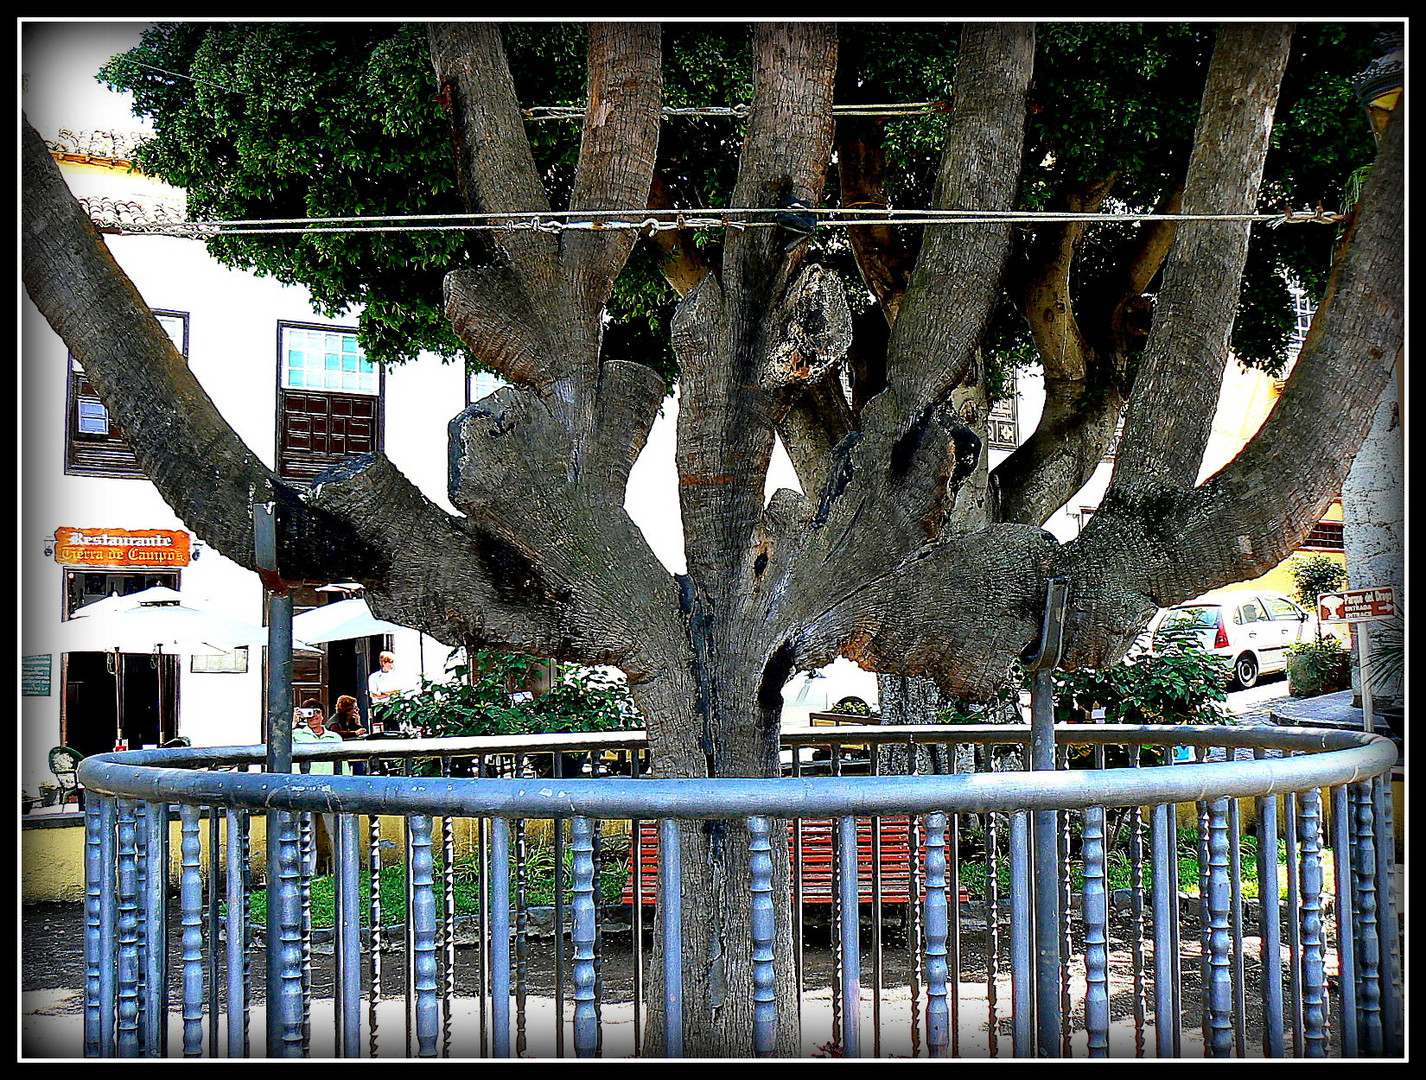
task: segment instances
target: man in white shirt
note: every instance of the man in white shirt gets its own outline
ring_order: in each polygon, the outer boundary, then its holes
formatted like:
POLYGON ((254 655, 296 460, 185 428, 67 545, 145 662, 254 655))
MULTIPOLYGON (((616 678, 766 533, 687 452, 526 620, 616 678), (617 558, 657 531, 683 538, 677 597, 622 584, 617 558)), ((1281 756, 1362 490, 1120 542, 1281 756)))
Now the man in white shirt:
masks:
POLYGON ((371 673, 368 680, 368 686, 370 701, 373 707, 384 703, 396 693, 407 688, 403 676, 395 670, 395 655, 388 651, 383 651, 379 657, 379 669, 371 673))

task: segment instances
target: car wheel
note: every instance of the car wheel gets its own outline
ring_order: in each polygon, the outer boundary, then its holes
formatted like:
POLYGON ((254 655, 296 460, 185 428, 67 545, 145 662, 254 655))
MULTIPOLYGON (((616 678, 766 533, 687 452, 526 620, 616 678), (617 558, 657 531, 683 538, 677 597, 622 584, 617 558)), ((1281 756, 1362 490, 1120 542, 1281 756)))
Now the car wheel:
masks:
POLYGON ((1238 657, 1234 664, 1234 679, 1240 688, 1245 689, 1253 687, 1258 680, 1259 666, 1255 657, 1250 653, 1244 653, 1238 657))

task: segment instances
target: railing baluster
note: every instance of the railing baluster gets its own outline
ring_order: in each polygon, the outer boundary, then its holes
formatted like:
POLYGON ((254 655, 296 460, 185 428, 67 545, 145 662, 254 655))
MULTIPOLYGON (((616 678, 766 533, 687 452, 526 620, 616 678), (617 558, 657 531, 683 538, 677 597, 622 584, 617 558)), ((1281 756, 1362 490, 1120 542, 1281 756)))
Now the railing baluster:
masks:
POLYGON ((1378 917, 1375 833, 1369 783, 1352 784, 1353 821, 1354 825, 1353 868, 1355 882, 1353 908, 1357 917, 1358 939, 1358 1019, 1361 1050, 1369 1057, 1381 1056, 1384 1051, 1384 1034, 1381 1015, 1380 952, 1381 937, 1378 925, 1378 917))
MULTIPOLYGON (((1144 816, 1141 807, 1128 807, 1128 852, 1130 864, 1130 898, 1132 989, 1134 1028, 1135 1058, 1143 1058, 1145 1051, 1145 1034, 1147 1018, 1147 990, 1144 944, 1146 930, 1144 861, 1146 852, 1144 816)), ((1131 768, 1142 768, 1143 753, 1141 745, 1135 744, 1131 749, 1131 768)))
POLYGON ((571 828, 573 925, 572 930, 573 963, 572 967, 574 1012, 573 1025, 575 1052, 578 1057, 595 1057, 598 1049, 599 1027, 596 1007, 594 867, 592 830, 593 824, 590 818, 579 816, 570 819, 571 828))
POLYGON ((1200 819, 1208 826, 1200 847, 1207 852, 1207 865, 1201 877, 1207 918, 1203 934, 1206 981, 1204 997, 1207 1007, 1203 1022, 1205 1054, 1215 1057, 1231 1057, 1234 1049, 1233 1032, 1232 985, 1230 966, 1230 909, 1227 825, 1227 800, 1219 799, 1203 804, 1207 811, 1200 819))
POLYGON ((1356 954, 1356 921, 1352 892, 1352 863, 1349 791, 1347 785, 1336 785, 1331 790, 1330 795, 1334 876, 1334 908, 1336 916, 1341 1053, 1344 1058, 1358 1057, 1356 954))
POLYGON ((304 812, 297 815, 300 844, 302 854, 300 884, 301 910, 301 961, 302 1043, 305 1051, 310 1051, 311 1035, 311 965, 312 961, 311 940, 312 923, 311 912, 311 883, 316 871, 317 859, 317 835, 315 814, 304 812))
POLYGON ((1238 800, 1230 799, 1227 806, 1227 831, 1229 846, 1230 923, 1231 930, 1232 972, 1231 980, 1233 1007, 1234 1051, 1239 1058, 1246 1055, 1246 969, 1243 924, 1243 899, 1241 829, 1238 800))
POLYGON ((300 1057, 307 1049, 303 1039, 302 934, 302 902, 300 886, 303 871, 296 812, 276 810, 269 812, 267 822, 268 867, 267 964, 266 996, 267 1008, 267 1044, 269 1057, 300 1057))
POLYGON ((437 990, 437 926, 432 844, 432 817, 414 813, 406 819, 410 841, 411 905, 408 916, 412 930, 410 971, 413 989, 416 1048, 419 1057, 436 1057, 438 1052, 439 1010, 437 990))
MULTIPOLYGON (((488 1054, 489 1016, 490 942, 488 936, 483 934, 477 951, 477 999, 479 1042, 479 1051, 482 1057, 488 1054)), ((490 909, 490 853, 489 818, 476 818, 478 905, 482 927, 489 927, 490 909)), ((488 776, 488 756, 482 752, 475 760, 474 776, 482 778, 488 776)))
MULTIPOLYGON (((631 946, 633 954, 632 982, 633 986, 633 1042, 635 1055, 641 1054, 643 1035, 643 1002, 644 994, 643 979, 644 951, 643 947, 644 883, 642 851, 642 823, 638 818, 629 822, 629 841, 632 895, 631 918, 631 946)), ((631 756, 630 763, 630 775, 634 777, 637 773, 631 756)))
POLYGON ((925 865, 926 869, 925 904, 925 973, 927 993, 927 1041, 928 1055, 933 1058, 950 1056, 951 1028, 950 1012, 947 1005, 947 944, 949 925, 946 874, 946 815, 938 812, 926 816, 925 865))
POLYGON ((681 1058, 683 1053, 682 901, 681 840, 676 819, 665 819, 660 822, 659 867, 660 874, 658 907, 664 952, 663 959, 663 974, 665 1021, 665 1058, 681 1058))
POLYGON ((248 870, 250 854, 249 831, 249 815, 242 811, 229 810, 226 814, 227 836, 227 860, 225 933, 226 937, 226 986, 227 1057, 234 1059, 247 1058, 250 1052, 249 1010, 250 994, 250 970, 248 956, 250 906, 248 870))
POLYGON ((344 1058, 359 1058, 361 1054, 361 959, 360 922, 361 906, 359 872, 359 836, 357 819, 348 813, 337 816, 336 834, 333 838, 335 846, 335 940, 336 998, 334 1004, 337 1038, 337 1056, 344 1058))
POLYGON ((1301 870, 1304 1027, 1304 1057, 1325 1057, 1327 1053, 1328 1019, 1326 996, 1325 949, 1322 920, 1321 811, 1320 793, 1315 788, 1303 793, 1299 801, 1301 848, 1301 870))
POLYGON ((1281 948, 1282 944, 1280 895, 1278 865, 1278 796, 1258 797, 1256 804, 1259 834, 1258 873, 1260 904, 1260 953, 1263 983, 1262 991, 1264 1007, 1263 1051, 1266 1057, 1279 1058, 1285 1056, 1284 996, 1281 948))
POLYGON ((139 986, 140 976, 138 866, 136 802, 123 798, 118 802, 117 829, 117 974, 116 1031, 117 1057, 138 1057, 140 1052, 139 1009, 139 986))
POLYGON ((371 1058, 378 1057, 378 1006, 382 996, 382 954, 385 944, 382 923, 383 916, 381 891, 380 826, 379 818, 373 815, 368 817, 368 841, 367 850, 369 933, 371 965, 370 991, 368 1005, 368 1051, 371 1058))
POLYGON ((747 819, 750 837, 751 955, 753 970, 753 1003, 754 1051, 759 1058, 775 1056, 777 1037, 777 1008, 774 966, 776 925, 773 898, 773 866, 771 854, 771 821, 760 816, 747 819))
POLYGON ((108 1057, 113 1055, 116 957, 115 950, 115 801, 109 797, 88 791, 85 806, 85 920, 84 943, 85 969, 84 1005, 84 1056, 89 1057, 108 1057))
POLYGON ((1401 993, 1400 932, 1393 883, 1393 866, 1395 861, 1394 808, 1392 789, 1392 773, 1371 780, 1374 814, 1375 849, 1378 855, 1376 875, 1379 915, 1378 924, 1382 934, 1381 956, 1382 1022, 1385 1053, 1395 1056, 1402 1054, 1404 1030, 1401 993))
POLYGON ((1151 835, 1153 878, 1152 882, 1153 904, 1154 1016, 1156 1056, 1162 1058, 1177 1057, 1177 1031, 1179 1019, 1175 994, 1177 985, 1174 967, 1173 934, 1175 918, 1172 901, 1177 889, 1177 860, 1171 832, 1173 804, 1157 804, 1152 809, 1151 835))
POLYGON ((999 822, 996 813, 986 813, 983 817, 986 846, 986 938, 985 943, 986 961, 988 1055, 993 1058, 998 1055, 999 1039, 998 992, 1001 912, 998 869, 999 863, 999 822))
POLYGON ((506 818, 492 819, 492 841, 491 916, 490 921, 492 1012, 492 1055, 499 1058, 511 1057, 510 1034, 510 982, 511 960, 510 935, 510 823, 506 818))
POLYGON ((515 862, 516 878, 515 979, 516 1021, 515 1056, 523 1056, 527 1046, 527 986, 529 947, 528 928, 526 850, 526 821, 520 818, 515 825, 516 858, 515 862))
POLYGON ((1085 1009, 1088 1053, 1090 1057, 1107 1057, 1109 1053, 1109 1007, 1108 906, 1105 833, 1105 811, 1103 807, 1088 807, 1084 813, 1083 850, 1084 882, 1082 896, 1083 905, 1086 981, 1085 1009))
POLYGON ((218 944, 220 929, 221 848, 220 815, 217 807, 213 806, 206 811, 209 823, 206 924, 208 941, 206 974, 208 985, 208 1038, 209 1056, 216 1059, 219 1055, 221 992, 219 962, 220 951, 218 944))
POLYGON ((1034 964, 1030 816, 1028 811, 1013 811, 1010 816, 1011 911, 1010 915, 1012 978, 1012 1051, 1015 1057, 1035 1057, 1035 968, 1034 964))
MULTIPOLYGON (((454 819, 443 815, 440 819, 442 843, 442 862, 441 943, 442 948, 441 967, 442 972, 441 999, 442 1032, 441 1043, 443 1057, 450 1057, 452 1034, 452 1012, 454 1004, 456 951, 455 946, 455 864, 454 819)), ((440 772, 443 777, 451 776, 451 757, 444 754, 440 759, 440 772)))
POLYGON ((200 807, 184 805, 180 807, 181 861, 180 903, 182 931, 182 989, 183 1057, 201 1057, 203 1047, 203 1005, 205 994, 203 958, 200 807))
MULTIPOLYGON (((947 872, 948 934, 948 984, 947 997, 950 1045, 949 1054, 956 1057, 959 1052, 961 954, 960 950, 961 926, 961 886, 959 844, 960 840, 959 815, 949 814, 947 822, 947 872)), ((954 746, 951 751, 954 762, 954 746)), ((915 861, 913 848, 913 866, 915 861)))
POLYGON ((840 902, 840 921, 838 937, 841 943, 840 983, 843 1005, 842 1053, 844 1057, 855 1058, 861 1055, 860 1007, 861 987, 859 933, 859 894, 856 817, 837 818, 838 894, 840 902))
MULTIPOLYGON (((140 917, 141 967, 141 1010, 140 1014, 142 1054, 152 1057, 165 1057, 167 1050, 168 948, 167 929, 168 853, 168 815, 166 802, 141 804, 140 833, 140 886, 143 898, 140 917)), ((201 996, 199 1010, 199 1044, 201 1049, 201 996)))
POLYGON ((1293 1038, 1293 1056, 1300 1057, 1304 1055, 1301 900, 1298 836, 1298 799, 1296 793, 1285 796, 1285 809, 1284 832, 1286 861, 1287 909, 1291 916, 1287 921, 1288 967, 1288 1015, 1293 1038))

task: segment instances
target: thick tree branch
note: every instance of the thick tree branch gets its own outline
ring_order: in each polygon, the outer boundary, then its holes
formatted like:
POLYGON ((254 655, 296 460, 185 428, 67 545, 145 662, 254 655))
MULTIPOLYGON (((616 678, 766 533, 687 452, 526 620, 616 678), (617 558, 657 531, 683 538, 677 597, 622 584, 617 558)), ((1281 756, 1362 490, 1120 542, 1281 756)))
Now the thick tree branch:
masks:
POLYGON ((383 555, 360 541, 345 523, 307 507, 240 439, 194 376, 69 189, 43 141, 26 120, 22 129, 22 277, 32 302, 79 361, 113 417, 122 425, 136 458, 180 519, 204 540, 238 564, 255 569, 252 505, 276 501, 286 534, 319 542, 282 545, 283 573, 291 579, 329 580, 381 573, 383 555))
POLYGON ((892 567, 872 573, 862 582, 824 591, 819 607, 809 613, 793 641, 799 667, 817 667, 842 654, 877 672, 933 678, 949 694, 977 699, 1004 684, 1009 665, 1006 653, 1031 646, 1037 637, 1044 604, 1044 587, 1058 547, 1054 538, 1036 527, 994 524, 986 529, 948 537, 918 549, 892 567), (993 659, 970 645, 988 634, 1004 646, 993 659))
MULTIPOLYGON (((657 23, 595 23, 589 26, 589 66, 586 113, 578 167, 570 204, 570 210, 626 209, 645 205, 650 193, 659 134, 662 81, 660 31, 657 23)), ((561 259, 576 300, 575 312, 583 319, 597 318, 637 238, 636 232, 618 231, 576 231, 562 235, 561 259)))
POLYGON ((1259 576, 1295 551, 1336 494, 1371 426, 1379 396, 1390 378, 1404 341, 1404 115, 1395 115, 1369 179, 1355 226, 1339 259, 1332 284, 1280 399, 1257 435, 1229 465, 1191 491, 1162 486, 1110 492, 1083 534, 1065 548, 1056 571, 1074 577, 1077 596, 1069 664, 1096 664, 1113 658, 1154 609, 1219 586, 1259 576))
MULTIPOLYGON (((447 312, 456 331, 482 359, 512 383, 527 384, 542 392, 567 434, 568 463, 559 471, 574 480, 600 485, 609 504, 621 504, 628 466, 647 434, 658 404, 642 391, 654 375, 636 377, 638 391, 630 401, 602 401, 632 385, 627 367, 605 373, 599 356, 604 305, 637 237, 630 231, 570 230, 556 239, 525 229, 523 235, 496 233, 508 260, 495 266, 456 272, 446 280, 447 312)), ((660 36, 657 24, 597 24, 591 26, 588 54, 588 104, 571 210, 620 209, 638 205, 649 196, 656 154, 662 86, 660 36)), ((460 173, 468 201, 476 210, 503 211, 549 206, 534 165, 497 25, 463 23, 429 29, 433 65, 450 105, 460 173)))
MULTIPOLYGON (((1010 226, 940 225, 926 232, 906 296, 900 307, 889 348, 889 387, 865 410, 864 428, 896 440, 923 416, 927 408, 961 383, 974 364, 975 352, 993 308, 1010 242, 1010 226)), ((968 23, 963 34, 950 133, 940 167, 933 203, 935 208, 1011 210, 1016 200, 1024 134, 1026 94, 1033 61, 1034 33, 1031 24, 968 23)))
MULTIPOLYGON (((844 207, 862 207, 883 211, 888 205, 884 184, 885 154, 883 139, 884 120, 866 117, 847 117, 839 120, 837 126, 837 155, 841 200, 844 207)), ((893 225, 849 226, 847 233, 862 280, 876 299, 888 325, 893 326, 914 265, 915 252, 893 225)))
MULTIPOLYGON (((677 460, 686 537, 697 539, 688 546, 690 576, 716 593, 746 589, 754 531, 762 517, 764 479, 772 448, 778 401, 764 376, 770 345, 786 322, 783 300, 796 277, 803 253, 781 230, 761 228, 730 234, 724 245, 722 273, 705 278, 681 303, 675 319, 674 344, 682 369, 677 460)), ((740 206, 775 206, 786 196, 813 203, 821 189, 831 144, 836 45, 835 26, 819 23, 783 24, 759 23, 755 28, 755 93, 732 202, 740 206)))
MULTIPOLYGON (((1191 221, 1180 224, 1166 269, 1153 326, 1129 406, 1112 485, 1122 490, 1146 480, 1184 489, 1195 482, 1210 431, 1217 389, 1239 296, 1249 234, 1248 222, 1191 221), (1175 408, 1162 408, 1171 399, 1175 408)), ((1248 214, 1255 211, 1276 101, 1293 29, 1292 25, 1228 24, 1220 30, 1210 67, 1186 181, 1183 208, 1185 214, 1248 214)))
MULTIPOLYGON (((994 307, 1010 238, 1009 228, 981 225, 964 228, 943 225, 927 231, 910 285, 891 335, 887 366, 888 388, 868 403, 861 414, 861 429, 835 455, 820 497, 816 564, 820 565, 804 584, 815 591, 831 572, 837 581, 862 581, 938 535, 954 503, 955 493, 978 463, 982 441, 962 421, 951 400, 952 391, 974 377, 979 343, 994 307)), ((937 187, 937 207, 1009 210, 1015 202, 1024 134, 1025 100, 1033 58, 1033 30, 1029 25, 968 24, 962 39, 955 106, 937 187)))
MULTIPOLYGON (((472 212, 549 212, 550 204, 534 162, 506 58, 499 24, 483 22, 430 23, 428 40, 440 96, 451 117, 454 156, 462 195, 472 212)), ((520 280, 537 281, 550 277, 559 246, 556 237, 529 229, 491 235, 518 271, 520 280)))

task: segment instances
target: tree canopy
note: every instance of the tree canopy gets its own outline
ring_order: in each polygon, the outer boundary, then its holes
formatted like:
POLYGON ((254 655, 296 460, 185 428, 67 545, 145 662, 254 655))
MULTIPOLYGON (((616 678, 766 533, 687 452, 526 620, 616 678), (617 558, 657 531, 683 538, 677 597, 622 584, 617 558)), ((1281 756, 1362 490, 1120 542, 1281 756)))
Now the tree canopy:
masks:
MULTIPOLYGON (((136 112, 153 120, 155 135, 135 155, 140 168, 188 191, 191 217, 236 220, 456 213, 464 211, 422 25, 341 23, 158 24, 128 53, 107 64, 99 78, 134 95, 136 112)), ((1183 175, 1212 37, 1207 24, 1066 22, 1040 27, 1017 206, 1028 209, 1100 206, 1147 213, 1170 203, 1183 175)), ((480 363, 453 334, 440 306, 440 283, 446 271, 490 257, 484 236, 445 231, 383 231, 309 237, 224 235, 209 242, 220 261, 308 287, 322 310, 333 317, 359 307, 362 346, 378 362, 406 360, 423 350, 480 363)), ((1307 24, 1296 33, 1259 201, 1262 210, 1344 206, 1343 187, 1374 151, 1348 85, 1374 56, 1378 24, 1307 24)), ((855 23, 842 26, 837 92, 840 105, 951 101, 955 87, 956 23, 896 24, 855 23)), ((1325 229, 1254 229, 1233 349, 1244 364, 1280 370, 1295 323, 1289 280, 1320 302, 1335 240, 1325 229)), ((750 28, 739 24, 674 24, 664 28, 664 102, 670 108, 746 106, 752 93, 750 28)), ((680 116, 661 129, 656 186, 670 205, 690 209, 727 206, 745 121, 737 117, 680 116)), ((947 122, 945 108, 917 115, 843 118, 843 146, 874 154, 884 206, 927 207, 947 122)), ((653 363, 674 378, 667 328, 677 296, 657 271, 667 253, 650 242, 640 245, 616 282, 603 348, 610 357, 653 363)), ((526 110, 584 103, 584 31, 572 23, 505 27, 516 94, 526 110)), ((1104 307, 1106 293, 1123 287, 1114 272, 1148 228, 1127 224, 1097 226, 1076 243, 1072 289, 1077 308, 1104 307)), ((553 208, 566 208, 579 148, 579 126, 567 120, 531 120, 525 129, 553 208)), ((1008 289, 986 341, 989 358, 1009 367, 1036 362, 1036 346, 1025 325, 1024 302, 1008 289)), ((843 273, 854 312, 869 308, 845 235, 830 234, 826 258, 843 273)), ((1025 279, 1044 267, 1047 245, 1025 227, 1017 238, 1017 260, 1025 279)), ((921 227, 897 227, 902 264, 914 258, 921 227)), ((835 165, 818 200, 825 207, 843 203, 835 165)), ((695 243, 715 250, 723 238, 709 229, 695 243)), ((876 332, 859 324, 866 347, 877 349, 876 332)))

